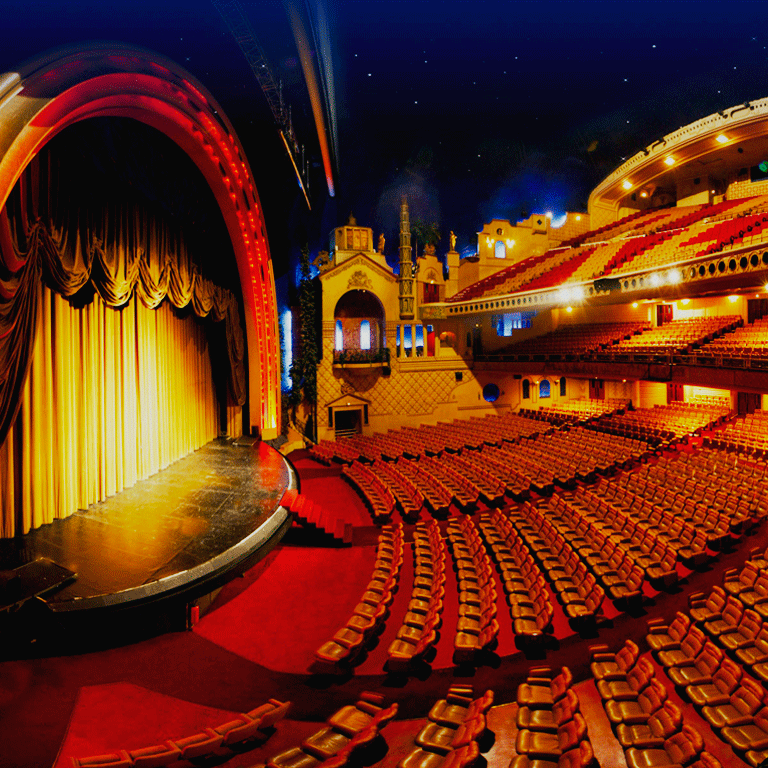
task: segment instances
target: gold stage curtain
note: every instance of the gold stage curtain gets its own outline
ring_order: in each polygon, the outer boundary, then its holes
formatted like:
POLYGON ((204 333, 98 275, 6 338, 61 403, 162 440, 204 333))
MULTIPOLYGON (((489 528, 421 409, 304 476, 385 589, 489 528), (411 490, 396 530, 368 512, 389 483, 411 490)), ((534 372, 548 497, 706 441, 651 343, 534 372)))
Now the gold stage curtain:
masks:
MULTIPOLYGON (((205 330, 193 315, 179 318, 167 301, 152 311, 135 297, 119 310, 112 309, 98 296, 83 309, 74 308, 67 300, 44 286, 40 286, 40 323, 17 418, 0 451, 0 516, 3 536, 10 536, 69 515, 136 483, 217 437, 218 411, 205 330)), ((230 406, 227 411, 236 414, 240 409, 230 406)))
POLYGON ((234 294, 202 274, 181 233, 161 217, 132 202, 123 200, 99 201, 99 205, 71 201, 48 156, 42 162, 34 161, 24 172, 0 214, 0 445, 4 441, 21 401, 20 396, 36 334, 40 276, 55 293, 77 299, 90 283, 107 306, 122 307, 136 294, 144 306, 153 310, 166 298, 179 309, 189 306, 197 315, 224 322, 230 400, 243 406, 246 397, 245 346, 238 302, 234 294))
POLYGON ((226 417, 231 436, 242 434, 242 404, 246 401, 245 346, 239 303, 233 292, 204 275, 179 230, 162 217, 131 201, 105 199, 85 204, 71 202, 67 188, 52 169, 50 156, 30 163, 0 213, 0 534, 8 537, 70 514, 137 482, 217 436, 219 415, 205 332, 198 317, 220 324, 228 387, 226 417))

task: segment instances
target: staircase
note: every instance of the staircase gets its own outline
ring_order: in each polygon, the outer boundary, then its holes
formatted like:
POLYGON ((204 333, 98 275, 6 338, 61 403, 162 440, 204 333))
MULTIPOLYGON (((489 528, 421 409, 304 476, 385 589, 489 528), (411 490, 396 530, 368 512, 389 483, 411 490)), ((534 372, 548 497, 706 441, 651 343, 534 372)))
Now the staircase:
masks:
POLYGON ((336 516, 333 512, 318 505, 294 488, 285 492, 281 500, 281 505, 287 508, 294 517, 294 523, 311 530, 316 530, 327 543, 332 543, 338 546, 348 546, 352 544, 353 525, 336 516))

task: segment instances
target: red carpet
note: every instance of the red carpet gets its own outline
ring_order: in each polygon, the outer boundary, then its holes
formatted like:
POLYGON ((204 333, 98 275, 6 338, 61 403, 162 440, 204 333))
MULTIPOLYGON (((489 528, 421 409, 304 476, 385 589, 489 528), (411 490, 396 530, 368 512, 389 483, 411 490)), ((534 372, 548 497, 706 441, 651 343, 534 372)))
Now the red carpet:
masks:
POLYGON ((372 518, 365 504, 359 494, 341 475, 342 466, 338 463, 327 466, 314 460, 307 451, 294 451, 289 457, 301 479, 301 492, 314 502, 328 509, 332 509, 347 522, 357 526, 368 526, 372 524, 372 518))
POLYGON ((375 548, 366 546, 342 549, 304 548, 283 546, 269 568, 249 588, 203 618, 194 630, 197 634, 242 657, 276 671, 300 673, 308 672, 316 649, 344 625, 363 592, 373 569, 375 548))
POLYGON ((80 691, 55 768, 70 768, 72 757, 83 757, 117 751, 121 749, 135 749, 194 734, 207 727, 214 727, 232 719, 234 712, 204 706, 154 692, 129 683, 109 684, 83 687, 80 691))

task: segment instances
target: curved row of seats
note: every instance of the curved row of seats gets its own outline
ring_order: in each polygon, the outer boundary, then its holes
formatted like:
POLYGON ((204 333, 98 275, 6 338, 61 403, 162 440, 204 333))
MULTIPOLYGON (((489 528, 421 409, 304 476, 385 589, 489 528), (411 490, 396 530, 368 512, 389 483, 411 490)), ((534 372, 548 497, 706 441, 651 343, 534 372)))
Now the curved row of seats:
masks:
POLYGON ((730 625, 722 610, 717 610, 720 600, 704 601, 694 598, 689 617, 680 611, 668 626, 659 621, 649 622, 648 643, 667 675, 687 699, 697 707, 714 732, 750 764, 757 768, 768 755, 768 697, 764 688, 744 670, 749 670, 754 676, 765 669, 766 634, 762 635, 759 646, 754 644, 757 636, 746 642, 740 628, 727 629, 730 625))
POLYGON ((425 471, 417 462, 402 457, 394 464, 394 469, 408 478, 421 494, 433 515, 444 517, 453 501, 453 497, 450 490, 437 478, 425 471))
POLYGON ((503 513, 496 511, 489 515, 483 515, 480 520, 480 528, 487 545, 490 549, 505 590, 517 646, 523 650, 547 642, 553 632, 554 610, 541 571, 534 561, 531 553, 503 513))
POLYGON ((480 744, 487 730, 487 713, 493 703, 493 692, 489 690, 482 696, 474 699, 471 686, 455 685, 449 689, 445 699, 438 700, 431 708, 427 720, 415 738, 415 747, 398 764, 398 768, 466 768, 476 763, 482 750, 480 744))
POLYGON ((617 654, 609 653, 606 645, 593 648, 590 668, 608 718, 624 751, 628 768, 647 768, 651 766, 679 765, 700 768, 715 768, 720 766, 719 760, 704 750, 704 740, 696 729, 684 722, 681 710, 670 700, 665 686, 656 679, 654 667, 648 659, 639 655, 639 648, 629 639, 617 654))
MULTIPOLYGON (((712 456, 711 451, 699 451, 694 455, 681 451, 673 457, 661 457, 655 466, 644 466, 636 473, 623 476, 610 486, 599 486, 592 491, 639 520, 647 520, 665 534, 665 526, 660 524, 664 514, 668 511, 667 525, 679 527, 683 521, 700 537, 704 537, 707 548, 718 551, 740 535, 749 531, 768 514, 768 507, 763 495, 768 485, 764 467, 739 466, 712 456), (718 486, 714 486, 709 479, 715 474, 718 478, 718 486)), ((697 565, 707 558, 699 556, 697 565)))
POLYGON ((544 667, 531 670, 527 680, 518 687, 516 699, 518 706, 516 721, 518 730, 515 747, 517 755, 510 763, 510 768, 594 768, 598 765, 589 739, 587 723, 580 712, 580 702, 572 687, 572 676, 568 667, 564 667, 554 677, 551 669, 544 667))
POLYGON ((436 520, 416 525, 413 539, 414 577, 412 590, 407 612, 395 639, 390 645, 387 652, 386 670, 393 672, 403 672, 424 659, 436 644, 442 619, 443 600, 445 593, 445 545, 436 520))
POLYGON ((604 400, 590 399, 576 399, 542 407, 536 411, 521 409, 520 413, 530 414, 530 418, 542 418, 554 424, 569 423, 576 423, 625 409, 630 401, 618 398, 608 398, 604 400))
POLYGON ((552 522, 536 508, 526 503, 515 513, 510 514, 508 518, 526 543, 538 562, 542 573, 548 578, 553 590, 561 603, 565 614, 574 630, 581 631, 587 628, 594 629, 600 617, 605 591, 598 583, 593 573, 589 572, 576 551, 560 533, 552 522))
POLYGON ((343 707, 328 718, 324 727, 304 740, 300 745, 283 751, 273 756, 265 763, 255 765, 250 768, 342 768, 368 747, 378 738, 380 731, 397 713, 398 705, 395 703, 385 708, 383 695, 370 692, 362 692, 356 704, 343 707))
POLYGON ((403 561, 403 540, 402 523, 384 527, 379 535, 373 572, 370 580, 359 602, 344 627, 338 630, 332 639, 322 645, 315 653, 316 663, 322 668, 336 668, 340 665, 351 663, 362 650, 368 641, 380 628, 387 618, 389 606, 394 598, 403 561))
POLYGON ((377 458, 370 467, 371 472, 384 484, 389 487, 395 499, 397 507, 404 518, 409 521, 416 521, 424 503, 424 496, 410 479, 396 469, 394 465, 377 458))
POLYGON ((497 618, 497 595, 491 562, 482 540, 473 522, 466 517, 449 523, 447 533, 456 574, 459 605, 459 615, 454 643, 453 662, 458 665, 473 664, 485 652, 494 650, 498 643, 499 624, 497 618))
POLYGON ((225 757, 232 754, 232 748, 245 749, 252 741, 254 746, 268 738, 275 726, 288 712, 291 702, 282 702, 271 698, 268 702, 215 728, 208 728, 196 734, 143 748, 81 758, 72 758, 72 768, 161 768, 182 761, 205 759, 217 755, 225 757))
POLYGON ((358 490, 365 501, 375 522, 388 522, 391 518, 395 508, 395 496, 388 484, 384 483, 369 467, 356 460, 349 465, 345 465, 342 469, 342 476, 346 479, 358 490))
POLYGON ((437 479, 451 492, 453 500, 459 509, 466 511, 471 511, 475 509, 480 496, 480 489, 467 477, 458 470, 454 463, 455 459, 454 455, 448 455, 439 460, 421 455, 418 461, 419 466, 433 477, 437 479))

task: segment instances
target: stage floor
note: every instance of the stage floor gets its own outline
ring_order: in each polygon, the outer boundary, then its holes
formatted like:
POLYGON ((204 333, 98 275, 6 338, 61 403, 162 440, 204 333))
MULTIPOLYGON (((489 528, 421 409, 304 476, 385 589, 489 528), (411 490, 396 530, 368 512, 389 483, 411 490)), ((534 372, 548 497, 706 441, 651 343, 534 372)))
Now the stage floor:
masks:
POLYGON ((285 525, 289 513, 278 505, 285 490, 297 484, 292 468, 280 453, 264 444, 245 439, 240 442, 216 440, 138 484, 84 510, 13 539, 0 539, 0 569, 11 569, 43 556, 78 574, 75 580, 44 598, 53 611, 68 611, 111 606, 150 599, 225 572, 266 545, 285 525))

